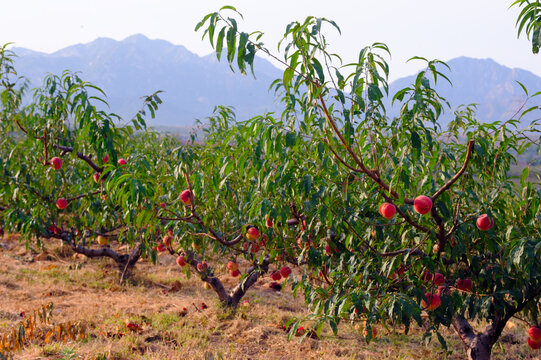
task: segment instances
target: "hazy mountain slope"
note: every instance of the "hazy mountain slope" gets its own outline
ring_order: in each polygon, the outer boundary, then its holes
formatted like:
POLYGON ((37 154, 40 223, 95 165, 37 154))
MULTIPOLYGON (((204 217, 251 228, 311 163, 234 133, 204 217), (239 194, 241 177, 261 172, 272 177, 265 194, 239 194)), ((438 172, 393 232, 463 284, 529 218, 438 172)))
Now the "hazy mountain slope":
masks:
POLYGON ((141 97, 157 90, 163 90, 161 97, 164 103, 161 107, 153 124, 170 125, 185 125, 192 124, 195 118, 201 118, 210 115, 215 105, 230 105, 235 107, 240 118, 259 114, 263 112, 275 110, 274 96, 268 92, 268 87, 273 80, 280 75, 280 71, 264 60, 256 59, 256 79, 231 72, 227 63, 219 63, 214 56, 200 57, 188 51, 185 47, 174 45, 162 40, 151 40, 141 35, 134 35, 120 42, 110 39, 101 38, 87 44, 74 45, 51 54, 40 53, 18 48, 13 49, 18 56, 15 65, 19 73, 31 79, 33 87, 40 84, 43 77, 48 72, 59 74, 66 69, 80 72, 82 78, 102 88, 107 94, 112 110, 124 117, 131 117, 141 106, 141 97))
MULTIPOLYGON (((484 121, 504 121, 512 117, 521 106, 526 98, 524 92, 517 81, 522 83, 531 94, 541 90, 541 78, 530 72, 520 69, 512 69, 501 65, 490 59, 475 59, 464 57, 459 57, 446 62, 451 67, 451 72, 443 67, 439 69, 451 80, 452 86, 444 78, 439 79, 436 88, 439 94, 449 101, 453 109, 462 104, 469 104, 474 103, 478 104, 477 117, 484 121)), ((391 95, 415 81, 415 75, 395 80, 390 86, 391 95)), ((447 110, 441 122, 446 123, 453 114, 447 110)), ((527 119, 541 116, 541 114, 533 112, 527 119)), ((541 101, 537 100, 531 105, 540 105, 541 101)))
MULTIPOLYGON (((215 105, 234 105, 239 119, 261 114, 267 111, 279 111, 280 106, 274 103, 274 95, 268 92, 268 87, 273 80, 281 76, 281 71, 265 60, 257 59, 255 66, 257 79, 232 72, 226 62, 218 62, 214 55, 201 57, 188 51, 185 47, 162 40, 151 40, 142 35, 133 35, 122 41, 100 38, 90 43, 71 46, 51 54, 46 54, 20 48, 12 48, 18 56, 15 62, 18 73, 31 79, 33 86, 39 85, 45 74, 49 72, 59 74, 66 69, 81 72, 81 77, 104 89, 108 96, 111 110, 128 119, 140 109, 142 96, 161 90, 165 92, 161 97, 164 101, 151 125, 178 126, 193 124, 196 118, 201 119, 210 115, 215 105)), ((507 68, 490 59, 476 59, 461 57, 447 61, 453 71, 443 70, 453 82, 452 87, 443 80, 438 82, 437 89, 441 95, 448 99, 454 108, 461 104, 479 103, 478 118, 485 121, 506 120, 519 108, 524 99, 524 95, 516 80, 521 81, 532 93, 541 90, 541 78, 525 70, 507 68)), ((414 81, 415 75, 396 80, 391 85, 391 94, 414 81)), ((453 114, 448 110, 440 122, 447 123, 453 114)), ((390 112, 397 115, 397 108, 390 112)), ((529 118, 540 116, 534 113, 529 118)))

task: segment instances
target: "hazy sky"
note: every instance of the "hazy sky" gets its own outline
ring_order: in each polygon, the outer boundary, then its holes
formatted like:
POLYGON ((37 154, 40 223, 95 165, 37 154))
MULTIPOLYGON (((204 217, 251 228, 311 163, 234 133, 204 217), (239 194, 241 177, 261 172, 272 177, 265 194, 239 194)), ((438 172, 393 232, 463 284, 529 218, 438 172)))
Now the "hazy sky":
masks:
POLYGON ((133 34, 140 33, 152 39, 158 38, 186 46, 191 51, 204 56, 212 51, 207 40, 201 41, 201 34, 193 31, 196 23, 206 14, 224 5, 233 5, 244 14, 245 21, 238 26, 245 31, 262 30, 265 34, 263 40, 273 51, 286 25, 293 20, 301 20, 308 15, 322 16, 336 21, 343 31, 341 37, 330 29, 328 38, 335 52, 340 53, 345 60, 354 60, 361 48, 376 41, 383 42, 389 46, 392 54, 391 79, 413 73, 421 64, 406 64, 407 59, 416 55, 445 61, 458 56, 481 58, 489 57, 506 66, 524 68, 541 76, 541 55, 533 55, 529 43, 524 36, 517 40, 515 25, 518 9, 508 9, 513 0, 359 0, 355 1, 287 0, 262 1, 258 0, 204 0, 194 1, 170 0, 94 0, 90 1, 74 0, 0 0, 2 16, 0 22, 0 45, 11 41, 17 46, 45 52, 52 52, 70 45, 89 42, 99 37, 108 37, 120 40, 133 34))

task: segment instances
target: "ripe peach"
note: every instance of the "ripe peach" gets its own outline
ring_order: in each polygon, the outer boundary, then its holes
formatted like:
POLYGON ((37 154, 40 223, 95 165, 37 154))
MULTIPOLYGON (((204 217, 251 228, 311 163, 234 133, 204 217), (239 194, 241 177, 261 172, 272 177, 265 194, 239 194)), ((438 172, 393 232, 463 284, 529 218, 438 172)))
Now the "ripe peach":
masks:
POLYGON ((445 282, 445 276, 440 273, 436 273, 435 272, 433 281, 434 285, 438 286, 444 284, 445 282))
POLYGON ((541 327, 535 326, 531 326, 528 331, 528 335, 533 341, 537 343, 541 343, 541 327))
POLYGON ((282 277, 279 271, 274 271, 270 276, 272 280, 277 281, 281 280, 282 277))
POLYGON ((271 218, 267 215, 266 219, 265 220, 265 224, 267 228, 272 228, 273 226, 273 222, 272 218, 271 218))
POLYGON ((479 230, 483 231, 487 231, 491 228, 493 227, 494 223, 493 219, 490 218, 487 214, 483 214, 476 220, 476 224, 479 230))
POLYGON ((185 257, 182 255, 181 255, 177 257, 176 262, 180 267, 184 267, 187 263, 185 257))
POLYGON ((382 203, 379 208, 379 213, 385 218, 389 220, 393 218, 396 212, 396 208, 395 205, 388 203, 382 203))
POLYGON ((421 303, 423 307, 427 309, 428 310, 433 310, 437 308, 441 305, 441 299, 439 295, 430 293, 426 293, 425 296, 429 304, 428 306, 424 299, 423 299, 421 303))
POLYGON ((156 251, 162 252, 167 250, 167 248, 165 244, 163 243, 159 243, 161 244, 158 244, 156 248, 158 250, 156 251))
POLYGON ((248 228, 246 234, 246 238, 249 240, 254 240, 258 239, 260 235, 259 231, 255 226, 254 228, 253 226, 248 228))
POLYGON ((468 292, 469 291, 472 289, 472 280, 469 278, 465 278, 467 279, 458 279, 457 282, 457 286, 456 284, 457 289, 468 292))
POLYGON ((99 235, 98 237, 97 235, 97 240, 98 244, 104 246, 108 244, 108 239, 106 237, 99 235))
POLYGON ((124 159, 122 158, 118 160, 117 163, 122 166, 126 165, 127 163, 128 162, 124 159))
POLYGON ((238 269, 234 270, 229 270, 230 275, 233 277, 237 277, 241 274, 240 273, 238 269))
POLYGON ((102 159, 103 164, 104 164, 108 163, 109 159, 109 157, 107 153, 102 159))
POLYGON ((50 162, 51 162, 51 164, 54 168, 55 170, 59 170, 61 168, 62 164, 62 159, 57 157, 53 157, 50 162))
POLYGON ((427 213, 431 210, 433 204, 431 198, 423 195, 419 196, 414 199, 414 210, 420 214, 423 215, 427 213))
POLYGON ((95 174, 94 172, 93 179, 96 184, 97 182, 98 184, 101 175, 100 173, 96 172, 95 174))
POLYGON ((203 261, 203 262, 198 263, 196 267, 199 272, 203 272, 207 270, 208 269, 208 265, 207 263, 203 261))
POLYGON ((232 271, 238 270, 238 264, 236 262, 232 261, 228 261, 227 266, 226 264, 227 270, 228 268, 231 272, 232 271))
POLYGON ((168 235, 165 235, 162 240, 162 241, 164 245, 169 246, 171 245, 172 237, 168 235))
POLYGON ((285 266, 281 268, 280 273, 282 277, 286 278, 290 275, 292 271, 291 270, 288 266, 285 266))
POLYGON ((61 209, 65 209, 68 205, 68 203, 66 199, 64 198, 59 198, 56 203, 57 208, 63 210, 61 209))
POLYGON ((191 205, 192 203, 192 193, 189 189, 185 189, 187 190, 182 191, 179 197, 180 197, 181 202, 182 202, 186 205, 191 205))
POLYGON ((536 342, 530 338, 528 338, 527 341, 528 344, 531 349, 536 350, 540 348, 541 348, 541 340, 540 342, 536 342))

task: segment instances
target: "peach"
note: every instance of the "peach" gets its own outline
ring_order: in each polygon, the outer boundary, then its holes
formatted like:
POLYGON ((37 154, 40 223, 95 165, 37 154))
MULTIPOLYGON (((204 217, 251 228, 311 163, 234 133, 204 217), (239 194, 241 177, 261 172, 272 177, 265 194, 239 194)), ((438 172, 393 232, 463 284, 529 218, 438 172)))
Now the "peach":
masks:
POLYGON ((382 203, 379 208, 379 213, 385 218, 389 220, 393 218, 396 212, 396 208, 395 205, 388 203, 382 203))
POLYGON ((189 189, 185 189, 187 190, 182 191, 179 197, 180 197, 181 202, 185 204, 186 205, 191 205, 192 203, 192 193, 189 189))
POLYGON ((66 199, 64 198, 59 198, 56 203, 57 208, 61 210, 66 208, 68 205, 68 203, 66 199))
POLYGON ((431 198, 423 195, 419 196, 414 199, 414 210, 418 213, 422 215, 426 214, 426 213, 430 212, 431 209, 433 205, 431 198))
POLYGON ((61 168, 62 164, 62 159, 58 157, 53 157, 50 162, 51 162, 51 164, 54 168, 55 170, 59 170, 61 168))
POLYGON ((477 228, 482 231, 487 231, 491 228, 493 227, 494 223, 493 219, 492 219, 486 214, 484 214, 477 218, 476 223, 477 228))

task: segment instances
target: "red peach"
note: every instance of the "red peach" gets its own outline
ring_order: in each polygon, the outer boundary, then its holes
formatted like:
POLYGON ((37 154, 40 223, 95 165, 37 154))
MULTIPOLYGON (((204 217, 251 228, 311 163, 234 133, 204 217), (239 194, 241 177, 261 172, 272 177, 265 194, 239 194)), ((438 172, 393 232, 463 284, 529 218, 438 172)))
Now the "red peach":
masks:
POLYGON ((192 193, 189 189, 185 189, 187 190, 182 191, 180 195, 180 200, 186 205, 191 205, 192 203, 192 193))
POLYGON ((53 157, 50 162, 51 162, 51 164, 54 168, 55 170, 59 170, 61 168, 62 164, 62 159, 57 157, 53 157))
POLYGON ((395 205, 388 203, 382 203, 379 208, 379 213, 385 218, 389 220, 393 218, 396 212, 396 208, 395 205))
POLYGON ((61 209, 65 209, 68 205, 68 204, 67 200, 63 198, 59 198, 56 203, 57 208, 63 210, 61 209))
POLYGON ((483 231, 487 231, 491 228, 493 227, 494 223, 493 219, 490 218, 487 214, 483 214, 476 220, 476 224, 479 230, 483 231))

